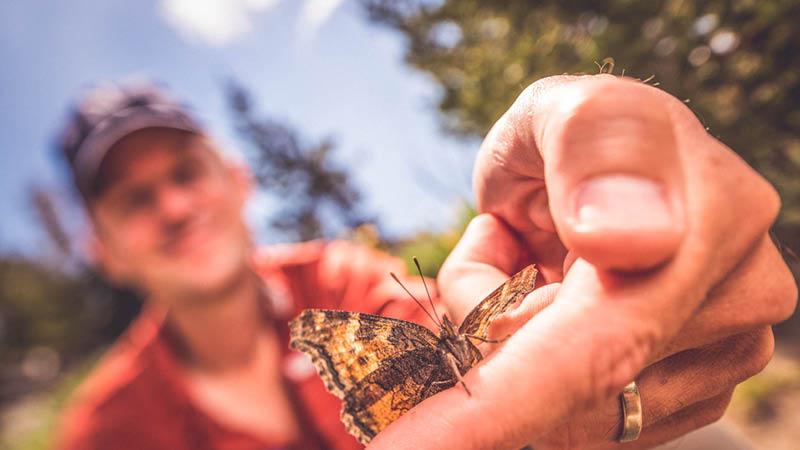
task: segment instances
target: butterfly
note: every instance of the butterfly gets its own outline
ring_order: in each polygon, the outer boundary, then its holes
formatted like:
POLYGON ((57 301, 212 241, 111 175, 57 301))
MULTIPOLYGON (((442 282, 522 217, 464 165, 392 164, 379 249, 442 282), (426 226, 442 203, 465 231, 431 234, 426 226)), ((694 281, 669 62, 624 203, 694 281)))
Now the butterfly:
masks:
MULTIPOLYGON (((417 323, 355 312, 315 309, 306 309, 297 317, 290 321, 290 346, 308 354, 329 391, 343 400, 341 418, 348 432, 365 444, 387 426, 423 400, 460 382, 469 395, 469 391, 461 377, 483 358, 475 342, 498 342, 487 339, 489 326, 500 315, 534 289, 537 271, 532 264, 516 274, 481 301, 467 316, 457 329, 446 315, 440 320, 434 308, 435 319, 403 285, 406 291, 439 327, 439 336, 417 323)), ((418 269, 420 264, 414 259, 418 269)))

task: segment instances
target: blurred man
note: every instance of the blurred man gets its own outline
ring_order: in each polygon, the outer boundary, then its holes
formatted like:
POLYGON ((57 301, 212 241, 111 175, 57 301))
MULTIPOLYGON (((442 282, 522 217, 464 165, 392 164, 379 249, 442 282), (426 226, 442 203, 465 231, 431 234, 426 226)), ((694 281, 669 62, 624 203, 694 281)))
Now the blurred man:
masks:
MULTIPOLYGON (((731 187, 727 176, 709 179, 703 189, 694 184, 709 158, 681 158, 686 135, 698 134, 692 126, 676 127, 671 97, 638 83, 607 77, 584 77, 581 82, 550 81, 528 91, 491 132, 476 166, 475 181, 479 207, 486 212, 473 222, 439 278, 445 301, 458 319, 491 288, 529 261, 541 265, 547 285, 536 291, 498 329, 518 332, 465 378, 474 395, 455 389, 439 393, 399 420, 374 441, 375 448, 517 448, 534 440, 537 448, 613 446, 624 419, 617 393, 635 377, 640 384, 645 421, 638 444, 644 447, 664 442, 718 419, 726 407, 733 386, 762 368, 772 351, 769 325, 789 315, 794 307, 795 293, 789 274, 764 236, 778 208, 773 190, 755 174, 709 137, 694 143, 714 154, 751 193, 733 203, 711 194, 731 187), (648 104, 651 109, 634 108, 620 119, 617 110, 592 116, 607 92, 648 104), (566 201, 570 190, 591 178, 593 168, 612 176, 566 201), (655 140, 659 167, 646 158, 631 158, 655 140), (740 226, 741 236, 730 237, 731 222, 747 213, 753 224, 740 226), (608 124, 617 122, 624 141, 603 134, 608 124), (731 304, 746 308, 750 315, 724 314, 731 304), (608 145, 588 153, 597 142, 570 142, 595 137, 608 145), (713 213, 685 206, 698 200, 713 213), (592 207, 575 215, 575 202, 592 207)), ((101 90, 89 94, 75 109, 62 143, 94 228, 92 257, 112 281, 138 288, 147 298, 143 313, 108 354, 80 390, 65 417, 60 446, 65 449, 175 449, 360 448, 338 421, 339 400, 326 393, 307 358, 288 351, 286 322, 307 306, 377 313, 423 322, 423 315, 388 278, 388 271, 402 272, 402 263, 378 252, 341 242, 316 242, 255 250, 240 214, 250 188, 246 171, 222 158, 219 149, 185 109, 151 87, 101 90)))
POLYGON ((105 358, 81 390, 66 419, 62 447, 67 449, 330 448, 358 448, 357 442, 343 431, 337 416, 339 405, 325 392, 312 367, 288 350, 286 321, 308 306, 393 312, 396 289, 388 289, 388 271, 402 272, 402 264, 387 256, 343 243, 312 243, 255 251, 241 213, 250 188, 248 173, 223 158, 217 148, 186 110, 150 86, 125 89, 106 88, 90 93, 74 113, 62 143, 94 228, 92 258, 112 281, 138 289, 148 298, 143 313, 105 358))

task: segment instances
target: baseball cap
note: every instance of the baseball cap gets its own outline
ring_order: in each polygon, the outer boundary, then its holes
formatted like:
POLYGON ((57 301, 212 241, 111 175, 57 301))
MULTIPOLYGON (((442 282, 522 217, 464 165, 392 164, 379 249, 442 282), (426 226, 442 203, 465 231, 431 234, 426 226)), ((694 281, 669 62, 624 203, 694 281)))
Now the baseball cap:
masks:
POLYGON ((95 193, 95 184, 102 162, 115 143, 125 136, 139 130, 156 127, 174 129, 203 134, 203 127, 191 115, 188 107, 174 100, 162 86, 149 82, 124 85, 106 83, 88 90, 74 106, 59 138, 59 146, 69 162, 76 187, 85 199, 90 199, 95 193))

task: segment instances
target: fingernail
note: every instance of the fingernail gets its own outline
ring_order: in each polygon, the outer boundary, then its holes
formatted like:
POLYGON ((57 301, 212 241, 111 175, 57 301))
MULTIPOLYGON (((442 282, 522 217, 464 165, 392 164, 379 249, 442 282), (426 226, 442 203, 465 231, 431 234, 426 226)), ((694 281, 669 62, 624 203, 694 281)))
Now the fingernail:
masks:
POLYGON ((677 224, 672 209, 667 201, 663 186, 651 179, 630 175, 615 174, 597 176, 584 181, 578 188, 575 206, 575 215, 577 228, 613 230, 662 230, 666 228, 674 228, 677 224))

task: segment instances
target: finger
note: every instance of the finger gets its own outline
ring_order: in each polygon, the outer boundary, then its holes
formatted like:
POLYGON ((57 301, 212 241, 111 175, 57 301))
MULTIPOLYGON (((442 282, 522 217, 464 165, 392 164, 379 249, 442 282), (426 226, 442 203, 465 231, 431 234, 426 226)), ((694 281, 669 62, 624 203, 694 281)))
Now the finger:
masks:
POLYGON ((568 424, 560 427, 543 439, 534 442, 530 445, 538 450, 552 450, 568 448, 576 448, 596 450, 615 449, 645 449, 674 440, 692 431, 715 422, 722 417, 730 402, 733 389, 727 389, 722 393, 686 407, 664 419, 655 423, 644 425, 637 441, 622 444, 615 441, 621 432, 622 410, 621 405, 617 405, 613 416, 617 422, 608 424, 604 434, 600 439, 590 440, 568 429, 568 424))
POLYGON ((646 386, 646 395, 642 389, 642 409, 647 412, 643 416, 645 427, 660 421, 692 404, 718 395, 762 371, 771 359, 774 349, 774 339, 770 326, 731 337, 712 345, 679 353, 650 366, 639 377, 640 386, 646 386))
MULTIPOLYGON (((787 319, 794 312, 797 296, 797 286, 792 275, 769 236, 765 235, 761 242, 725 280, 723 284, 713 289, 700 309, 692 316, 673 341, 658 354, 654 356, 654 360, 660 360, 685 350, 704 347, 738 334, 749 334, 752 330, 764 328, 787 319)), ((553 301, 560 283, 556 283, 538 289, 537 295, 526 298, 521 305, 495 320, 490 329, 490 338, 499 339, 515 332, 519 327, 553 301)))
MULTIPOLYGON (((643 408, 647 411, 643 425, 648 426, 665 418, 691 404, 717 395, 762 371, 772 357, 775 345, 772 329, 768 324, 746 332, 734 335, 705 346, 683 351, 661 360, 645 369, 636 379, 641 391, 643 408)), ((529 295, 520 306, 497 319, 491 329, 490 338, 497 339, 511 335, 554 300, 559 284, 551 284, 537 289, 534 295, 529 295)), ((614 411, 618 402, 613 399, 605 410, 614 411)), ((588 422, 602 424, 601 418, 595 418, 588 422)), ((599 425, 594 432, 602 431, 606 427, 599 425)), ((598 415, 602 417, 604 413, 598 410, 598 415)))
MULTIPOLYGON (((557 231, 565 246, 599 268, 641 271, 667 261, 689 242, 695 242, 687 232, 703 237, 705 246, 716 244, 735 253, 749 249, 773 221, 779 204, 775 191, 728 149, 710 136, 682 102, 655 88, 613 76, 555 77, 532 84, 493 128, 482 145, 475 168, 475 190, 479 211, 495 213, 507 221, 540 256, 543 265, 553 264, 545 234, 557 231), (518 186, 510 195, 508 185, 518 186)), ((717 261, 730 261, 719 254, 717 261)))
POLYGON ((538 288, 524 298, 518 307, 512 309, 495 319, 489 329, 489 339, 499 340, 504 339, 513 334, 529 320, 548 306, 555 300, 561 283, 553 283, 538 288))
POLYGON ((550 210, 560 236, 567 247, 597 266, 628 270, 646 269, 661 263, 672 257, 681 242, 685 227, 684 182, 678 146, 668 107, 662 92, 642 84, 612 78, 604 82, 587 83, 569 87, 570 97, 548 106, 550 116, 541 131, 538 143, 544 159, 550 210))
MULTIPOLYGON (((680 353, 704 362, 708 361, 707 356, 699 353, 723 351, 729 347, 743 350, 729 352, 728 357, 742 358, 741 363, 729 365, 730 373, 734 378, 742 371, 749 377, 760 371, 771 357, 772 335, 770 325, 783 321, 792 314, 797 293, 797 288, 790 273, 786 273, 788 280, 781 280, 780 272, 789 270, 779 259, 770 263, 748 264, 759 271, 750 273, 740 267, 731 277, 736 287, 728 288, 737 291, 736 298, 718 298, 719 293, 697 315, 692 318, 673 341, 652 359, 661 360, 680 353), (767 281, 767 285, 757 286, 758 282, 746 280, 746 276, 767 281), (753 307, 752 303, 771 305, 766 308, 753 307)), ((561 283, 553 283, 539 288, 521 302, 520 306, 499 317, 491 324, 489 339, 502 339, 514 333, 525 323, 555 300, 561 283)), ((693 391, 682 391, 687 394, 693 391)), ((718 368, 719 363, 712 366, 718 368)))
POLYGON ((791 273, 768 235, 764 235, 757 247, 717 286, 709 292, 708 298, 684 326, 674 341, 657 356, 658 359, 691 348, 700 347, 723 339, 729 336, 781 322, 791 316, 795 308, 797 297, 797 286, 791 273))
POLYGON ((459 323, 481 300, 515 273, 521 262, 522 257, 521 244, 508 228, 499 219, 489 214, 483 214, 476 217, 470 222, 458 243, 448 257, 440 270, 437 282, 451 316, 459 323))
MULTIPOLYGON (((636 441, 624 444, 614 443, 605 445, 599 448, 618 449, 645 449, 680 438, 689 432, 716 422, 723 416, 731 400, 733 389, 729 389, 723 393, 695 404, 682 410, 647 428, 643 428, 641 435, 636 441)), ((718 444, 725 446, 724 442, 718 444)))
MULTIPOLYGON (((661 361, 645 369, 637 378, 643 413, 643 429, 659 442, 663 442, 664 433, 657 431, 659 424, 668 423, 670 418, 689 409, 704 408, 708 400, 726 395, 739 383, 761 371, 769 361, 774 347, 771 330, 767 327, 760 330, 732 337, 705 348, 686 351, 661 361)), ((613 442, 619 435, 622 413, 619 398, 613 398, 602 407, 573 418, 543 439, 536 443, 535 448, 564 448, 564 439, 569 438, 571 446, 577 448, 589 448, 604 441, 613 442)))

